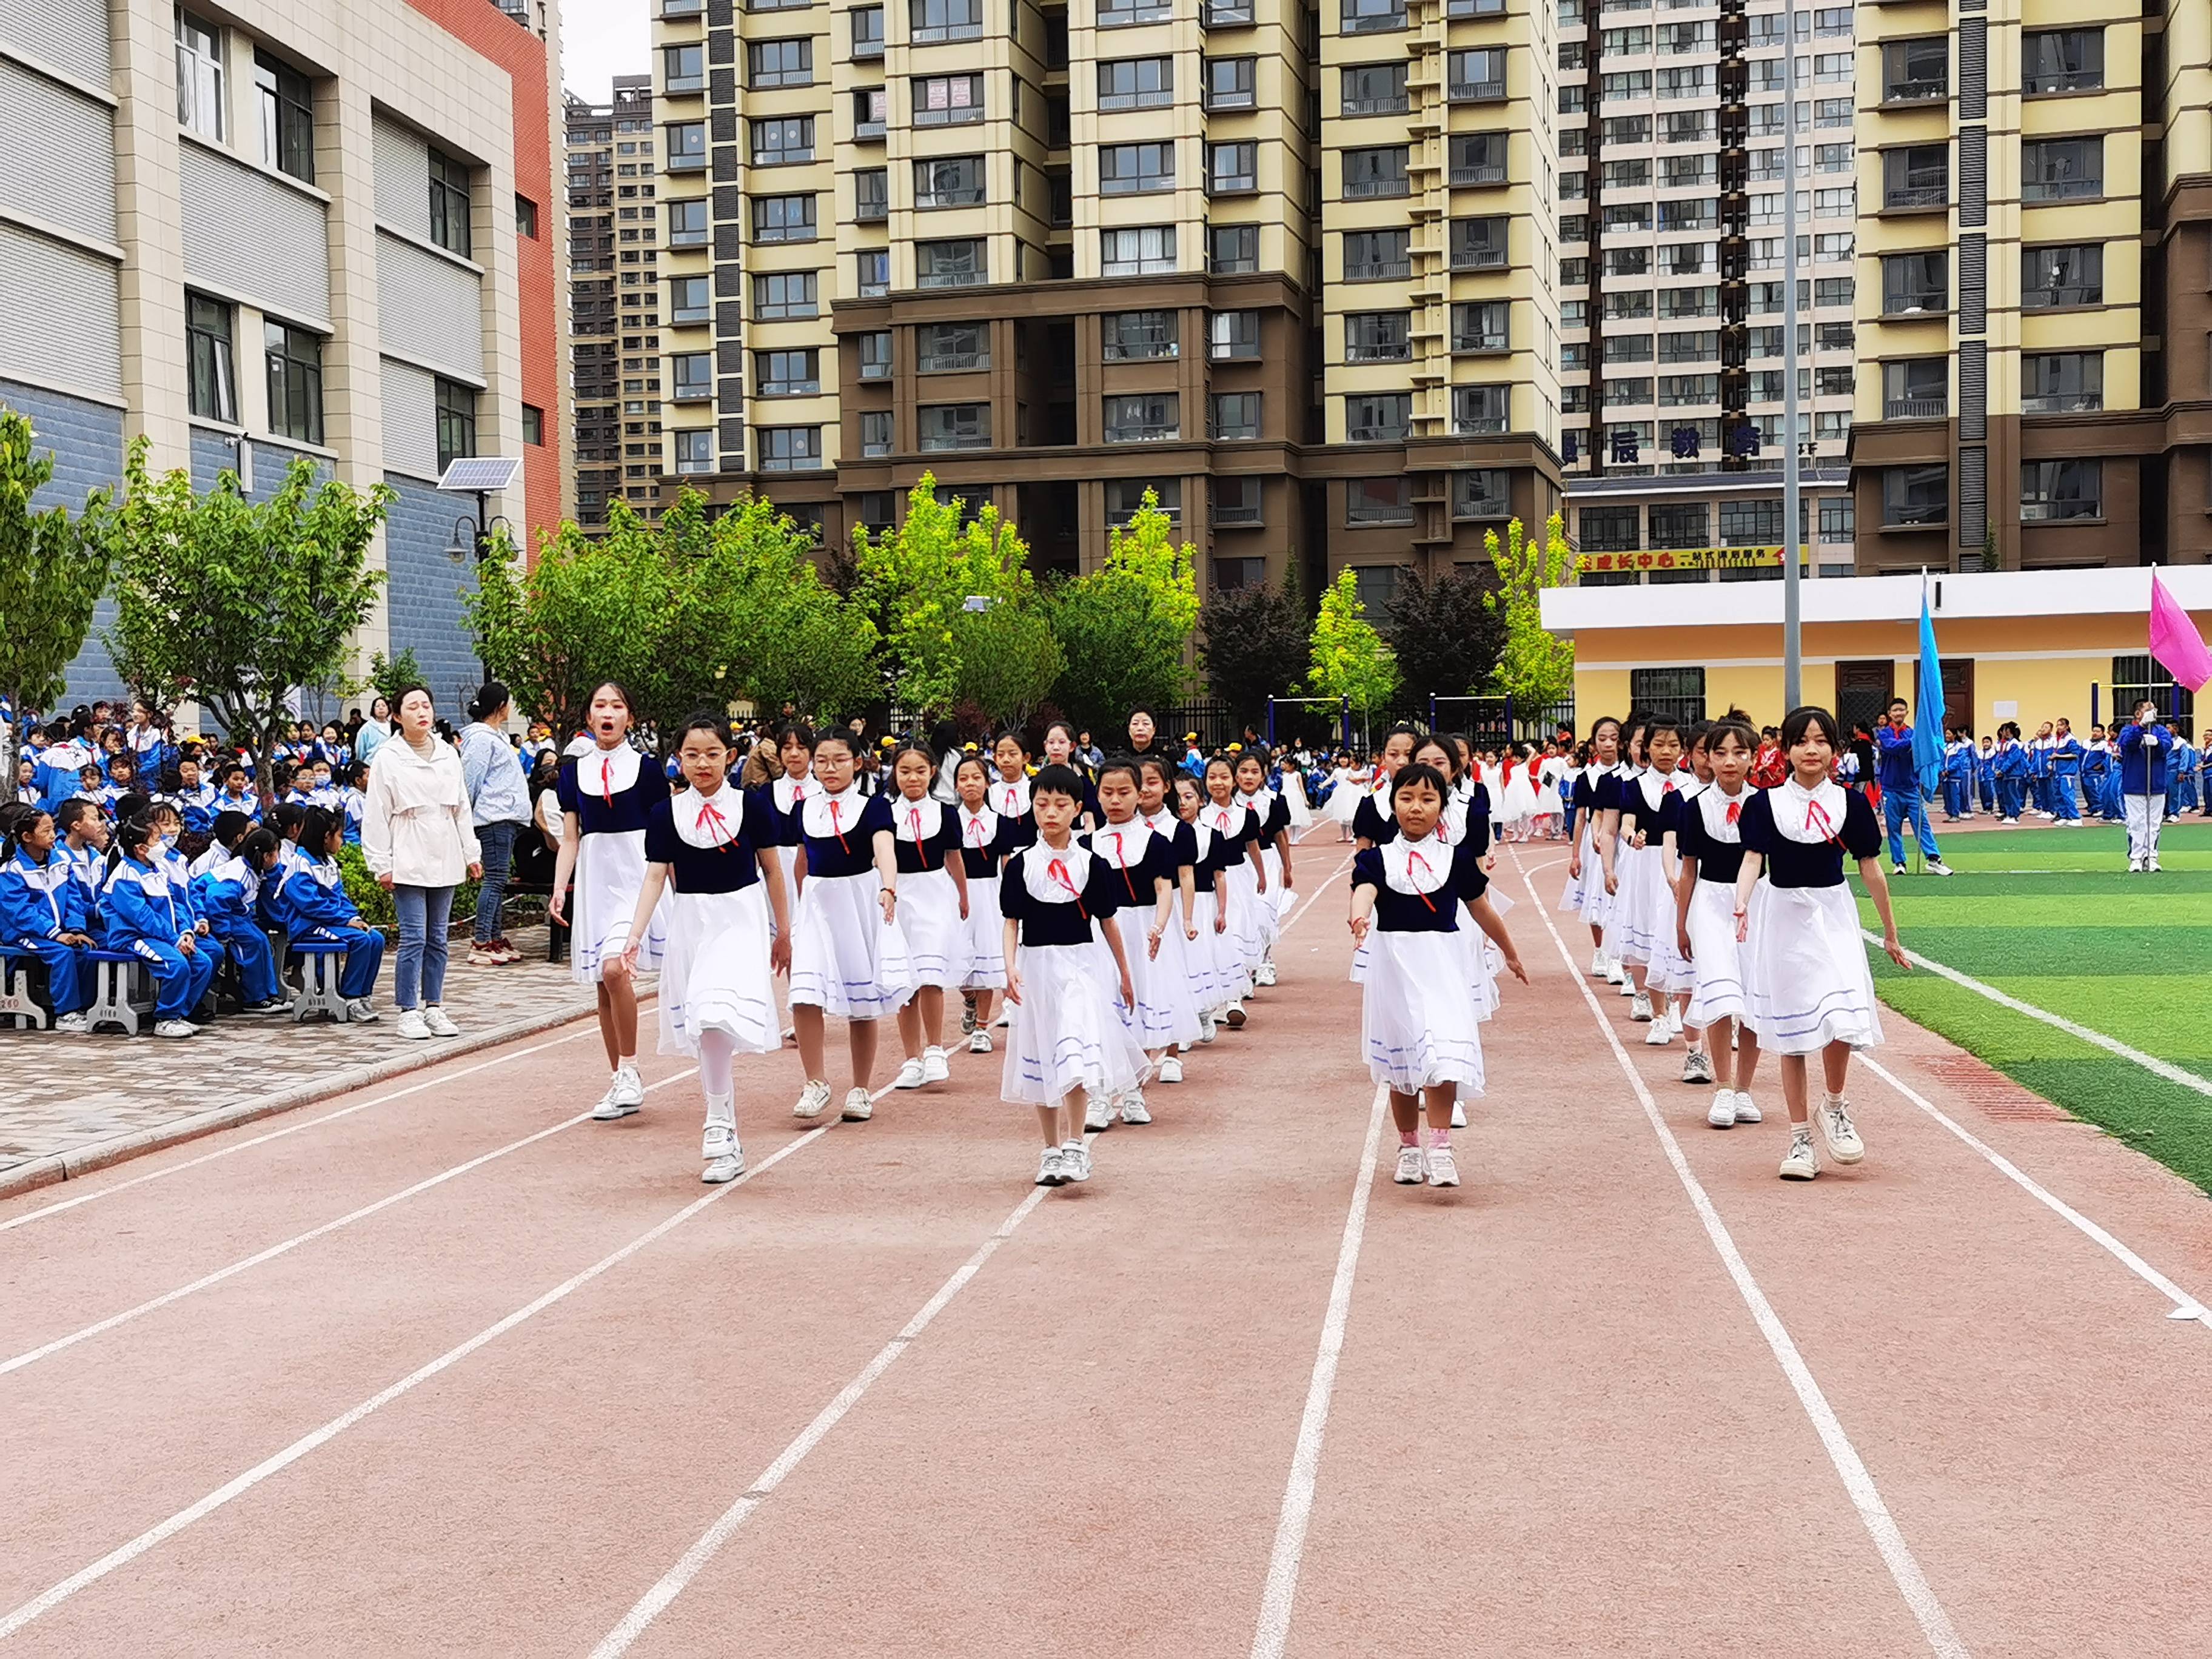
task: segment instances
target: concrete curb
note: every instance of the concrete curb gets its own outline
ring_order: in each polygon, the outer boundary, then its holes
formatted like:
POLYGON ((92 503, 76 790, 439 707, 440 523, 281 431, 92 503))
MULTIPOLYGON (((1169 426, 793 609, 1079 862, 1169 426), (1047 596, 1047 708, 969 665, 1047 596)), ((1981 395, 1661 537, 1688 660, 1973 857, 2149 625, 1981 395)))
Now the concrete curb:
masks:
POLYGON ((495 1048, 594 1016, 589 1005, 531 1016, 468 1036, 475 1040, 460 1046, 434 1043, 412 1046, 392 1057, 271 1094, 235 1103, 33 1160, 0 1174, 0 1200, 27 1191, 76 1178, 137 1157, 495 1048))

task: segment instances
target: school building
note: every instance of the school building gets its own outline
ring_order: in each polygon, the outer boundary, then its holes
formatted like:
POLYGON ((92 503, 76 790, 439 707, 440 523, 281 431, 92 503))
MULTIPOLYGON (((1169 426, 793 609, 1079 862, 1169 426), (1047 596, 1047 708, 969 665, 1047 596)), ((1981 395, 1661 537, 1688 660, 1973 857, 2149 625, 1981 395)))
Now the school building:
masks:
MULTIPOLYGON (((1801 583, 1802 697, 1835 708, 1847 726, 1876 722, 1892 696, 1916 698, 1923 579, 1933 611, 1949 721, 1980 734, 2010 719, 2027 730, 2063 714, 2082 732, 2148 692, 2195 732, 2191 696, 2152 662, 2146 649, 2150 569, 2120 568, 1811 580, 1801 583)), ((1778 725, 1784 708, 1782 654, 1783 585, 1778 580, 1560 587, 1541 595, 1544 626, 1576 644, 1576 711, 1584 730, 1594 718, 1647 708, 1697 720, 1739 707, 1760 725, 1778 725)), ((2212 565, 2160 568, 2167 592, 2212 634, 2212 565)))

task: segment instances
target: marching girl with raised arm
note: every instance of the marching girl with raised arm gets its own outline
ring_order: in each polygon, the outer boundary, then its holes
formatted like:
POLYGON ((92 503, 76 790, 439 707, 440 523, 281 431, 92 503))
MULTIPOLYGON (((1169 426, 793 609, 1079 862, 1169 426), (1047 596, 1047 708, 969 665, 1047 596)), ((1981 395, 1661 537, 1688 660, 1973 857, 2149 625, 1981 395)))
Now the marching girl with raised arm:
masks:
MULTIPOLYGON (((1120 884, 1115 904, 1127 919, 1123 939, 1134 1000, 1124 1012, 1153 1071, 1176 1048, 1194 1043, 1200 1036, 1197 1012, 1179 953, 1163 949, 1169 934, 1184 927, 1177 911, 1180 873, 1174 835, 1158 835, 1139 814, 1140 787, 1138 764, 1121 758, 1106 763, 1095 786, 1103 820, 1083 842, 1120 884)), ((1117 1110, 1122 1122, 1137 1125, 1152 1121, 1140 1086, 1132 1086, 1116 1096, 1091 1097, 1086 1127, 1103 1130, 1117 1110)))
POLYGON ((713 1185, 734 1181, 746 1168, 734 1110, 733 1055, 778 1053, 783 1039, 772 976, 789 969, 793 933, 780 871, 785 823, 767 789, 746 793, 728 776, 732 755, 722 720, 703 712, 689 719, 678 736, 677 755, 688 790, 654 803, 648 811, 644 848, 647 863, 624 953, 635 957, 658 910, 666 916, 666 940, 657 995, 660 1053, 696 1056, 704 1105, 702 1181, 713 1185))
POLYGON ((1621 973, 1605 951, 1602 940, 1606 902, 1601 861, 1595 835, 1607 809, 1618 806, 1620 721, 1607 716, 1595 722, 1591 729, 1589 761, 1573 773, 1567 792, 1565 831, 1572 844, 1566 883, 1558 906, 1561 911, 1579 914, 1589 927, 1593 948, 1589 973, 1611 983, 1620 983, 1621 973))
POLYGON ((1178 816, 1172 796, 1174 783, 1170 763, 1164 757, 1148 756, 1135 762, 1138 783, 1137 817, 1164 846, 1174 890, 1169 923, 1160 936, 1149 972, 1155 985, 1166 981, 1162 994, 1176 1010, 1173 1040, 1156 1058, 1154 1078, 1163 1084, 1181 1084, 1184 1079, 1182 1054, 1206 1037, 1203 1011, 1209 1006, 1212 975, 1210 939, 1203 968, 1199 963, 1200 937, 1194 918, 1197 872, 1196 831, 1178 816))
POLYGON ((1810 1181, 1819 1169, 1808 1109, 1808 1058, 1820 1054, 1826 1091, 1817 1120, 1831 1157, 1838 1164, 1856 1164, 1866 1151, 1844 1098, 1850 1053, 1882 1042, 1871 974, 1844 866, 1853 860, 1882 924, 1884 951, 1902 969, 1911 966, 1900 944, 1881 860, 1881 830, 1863 795, 1834 782, 1829 775, 1841 733, 1832 714, 1807 706, 1788 714, 1780 737, 1791 771, 1778 787, 1753 793, 1738 819, 1743 854, 1736 884, 1735 912, 1748 1024, 1762 1047, 1778 1056, 1793 1139, 1778 1171, 1784 1179, 1810 1181))
POLYGON ((1243 1028, 1248 1018, 1242 1001, 1252 991, 1268 944, 1267 921, 1261 913, 1271 902, 1261 848, 1259 816, 1236 800, 1233 770, 1228 759, 1218 756, 1206 763, 1203 783, 1209 797, 1200 819, 1212 832, 1216 874, 1229 915, 1228 934, 1234 943, 1243 975, 1243 987, 1224 1012, 1222 1019, 1232 1030, 1243 1028))
POLYGON ((972 951, 969 918, 971 905, 957 811, 941 805, 929 792, 936 767, 927 746, 911 739, 895 750, 892 765, 893 790, 887 794, 894 823, 899 885, 898 925, 914 974, 915 994, 898 1009, 897 1018, 905 1058, 894 1086, 905 1091, 949 1079, 949 1065, 943 1042, 945 993, 960 988, 969 974, 972 951))
POLYGON ((1176 811, 1192 836, 1188 848, 1193 861, 1192 885, 1187 910, 1189 978, 1200 1012, 1200 1043, 1211 1045, 1231 1006, 1238 1005, 1249 986, 1235 936, 1230 929, 1231 892, 1218 877, 1224 854, 1205 821, 1203 794, 1197 781, 1182 773, 1173 779, 1176 811))
POLYGON ((1685 1081, 1711 1081, 1716 1063, 1721 1073, 1706 1121, 1717 1129, 1762 1121, 1749 1091, 1759 1055, 1758 1037, 1747 1023, 1735 916, 1735 891, 1742 859, 1741 816, 1754 792, 1747 779, 1759 737, 1746 716, 1733 711, 1705 730, 1703 749, 1712 770, 1711 781, 1682 810, 1675 836, 1680 863, 1675 885, 1678 952, 1691 963, 1693 983, 1684 1023, 1700 1036, 1706 1061, 1704 1078, 1692 1079, 1686 1061, 1685 1081), (1734 1052, 1714 1060, 1715 1035, 1734 1030, 1734 1052))
POLYGON ((1462 905, 1499 949, 1510 970, 1527 980, 1510 937, 1486 897, 1487 879, 1472 842, 1449 847, 1434 833, 1442 819, 1449 784, 1433 767, 1409 762, 1394 775, 1393 817, 1400 833, 1387 842, 1358 851, 1353 861, 1350 928, 1368 958, 1363 978, 1362 1047, 1372 1079, 1387 1087, 1401 1146, 1395 1180, 1401 1184, 1459 1185, 1451 1142, 1452 1111, 1462 1094, 1480 1094, 1485 1081, 1478 1021, 1465 964, 1468 951, 1457 936, 1462 905), (1424 1109, 1430 1139, 1425 1152, 1420 1132, 1424 1109))
POLYGON ((999 910, 998 887, 1003 860, 1013 848, 1008 823, 989 808, 989 772, 980 755, 968 754, 957 761, 953 779, 958 803, 952 811, 958 835, 961 862, 968 891, 967 933, 969 963, 960 988, 974 998, 973 1022, 968 1040, 970 1053, 987 1054, 993 1051, 992 1027, 995 995, 1006 987, 1006 964, 1002 951, 1003 918, 999 910))
POLYGON ((1262 954, 1254 971, 1255 987, 1268 987, 1278 982, 1272 952, 1284 916, 1295 899, 1291 866, 1292 813, 1286 799, 1267 787, 1268 758, 1261 751, 1248 751, 1237 757, 1235 770, 1237 801, 1255 816, 1267 901, 1259 906, 1263 942, 1262 954))

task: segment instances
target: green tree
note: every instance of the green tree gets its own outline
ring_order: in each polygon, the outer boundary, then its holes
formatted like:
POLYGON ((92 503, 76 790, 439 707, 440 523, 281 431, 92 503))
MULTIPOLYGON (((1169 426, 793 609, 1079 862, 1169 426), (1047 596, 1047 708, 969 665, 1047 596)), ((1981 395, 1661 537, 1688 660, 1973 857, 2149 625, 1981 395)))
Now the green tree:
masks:
POLYGON ((1308 653, 1308 619, 1294 574, 1280 586, 1261 583, 1212 592, 1200 609, 1201 642, 1200 654, 1209 690, 1226 703, 1237 721, 1263 726, 1267 697, 1295 691, 1296 666, 1308 653))
POLYGON ((733 690, 763 708, 778 709, 787 702, 812 715, 835 715, 877 701, 883 694, 882 676, 873 659, 877 635, 872 623, 821 577, 813 561, 813 537, 763 497, 750 496, 714 520, 712 548, 698 583, 711 612, 719 669, 733 690))
POLYGON ((244 498, 235 474, 226 471, 206 495, 197 495, 182 470, 152 479, 146 468, 147 441, 142 437, 131 448, 123 501, 113 515, 118 617, 106 641, 118 671, 140 693, 189 690, 225 732, 255 749, 262 788, 269 787, 276 744, 290 722, 286 699, 297 689, 326 686, 341 677, 355 633, 369 619, 386 576, 368 565, 367 554, 395 493, 381 483, 364 494, 336 479, 317 483, 313 462, 295 459, 272 497, 257 504, 244 498))
POLYGON ((952 650, 959 665, 952 702, 980 708, 994 721, 1022 726, 1052 690, 1062 670, 1064 659, 1049 619, 1036 607, 999 602, 980 610, 956 612, 951 629, 952 650))
POLYGON ((1383 633, 1395 654, 1405 684, 1415 691, 1455 696, 1471 695, 1491 680, 1505 641, 1504 619, 1486 603, 1492 584, 1472 569, 1455 566, 1433 580, 1411 567, 1402 572, 1383 633))
POLYGON ((1540 594, 1544 589, 1568 584, 1574 567, 1574 556, 1566 542, 1562 515, 1555 513, 1548 519, 1541 542, 1528 537, 1519 519, 1510 520, 1502 544, 1495 530, 1485 532, 1485 549, 1498 576, 1498 590, 1485 596, 1485 605, 1503 621, 1504 635, 1492 684, 1526 711, 1540 710, 1571 695, 1575 652, 1571 642, 1548 633, 1540 622, 1540 594))
POLYGON ((349 677, 341 682, 341 689, 348 697, 367 694, 382 697, 395 708, 399 693, 410 686, 424 682, 424 675, 414 650, 408 647, 392 656, 380 651, 372 652, 366 673, 357 678, 349 677))
POLYGON ((1066 664, 1053 690, 1054 699, 1078 726, 1115 730, 1131 708, 1180 703, 1189 688, 1188 649, 1199 612, 1194 575, 1195 546, 1174 542, 1170 520, 1158 507, 1156 491, 1147 489, 1142 505, 1127 526, 1110 528, 1108 558, 1097 572, 1060 584, 1051 593, 1050 622, 1066 664))
MULTIPOLYGON (((106 490, 94 490, 76 518, 58 506, 35 512, 30 501, 51 480, 55 468, 52 453, 33 453, 34 430, 27 416, 0 407, 0 696, 15 713, 49 708, 64 695, 66 665, 77 655, 89 631, 95 605, 107 585, 112 547, 105 532, 110 500, 106 490)), ((15 781, 11 727, 0 737, 0 803, 15 799, 15 781)))
POLYGON ((1379 632, 1364 619, 1364 607, 1357 594, 1355 571, 1347 566, 1324 594, 1311 631, 1308 686, 1315 696, 1346 697, 1355 712, 1370 714, 1395 695, 1401 681, 1396 659, 1379 632))
MULTIPOLYGON (((862 527, 854 533, 858 572, 853 596, 880 635, 887 676, 898 699, 911 711, 933 714, 948 709, 962 693, 963 641, 979 641, 1013 628, 1003 618, 984 630, 959 624, 970 600, 981 600, 986 611, 1005 605, 1025 611, 1036 603, 1034 584, 1027 566, 1027 547, 1017 532, 990 505, 963 526, 960 501, 938 501, 933 476, 926 473, 909 495, 905 520, 880 538, 862 527)), ((979 665, 974 672, 988 675, 990 668, 979 665)))

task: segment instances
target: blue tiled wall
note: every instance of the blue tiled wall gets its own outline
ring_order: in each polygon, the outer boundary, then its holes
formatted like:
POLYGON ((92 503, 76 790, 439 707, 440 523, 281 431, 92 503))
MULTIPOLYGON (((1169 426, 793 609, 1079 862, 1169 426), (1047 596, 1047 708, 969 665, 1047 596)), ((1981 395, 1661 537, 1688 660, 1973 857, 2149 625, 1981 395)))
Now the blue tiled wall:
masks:
POLYGON ((460 592, 475 583, 472 565, 456 565, 447 556, 457 517, 475 515, 474 497, 441 493, 411 479, 388 473, 386 480, 398 492, 386 529, 391 654, 412 648, 441 711, 461 725, 464 706, 482 679, 461 605, 460 592))
MULTIPOLYGON (((123 413, 119 409, 0 380, 0 403, 28 416, 35 427, 37 449, 53 452, 55 476, 33 504, 40 508, 60 504, 76 510, 94 487, 120 488, 125 452, 123 413)), ((85 647, 68 671, 69 698, 72 703, 118 696, 122 689, 100 638, 114 617, 112 601, 101 600, 85 647)))

